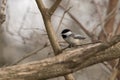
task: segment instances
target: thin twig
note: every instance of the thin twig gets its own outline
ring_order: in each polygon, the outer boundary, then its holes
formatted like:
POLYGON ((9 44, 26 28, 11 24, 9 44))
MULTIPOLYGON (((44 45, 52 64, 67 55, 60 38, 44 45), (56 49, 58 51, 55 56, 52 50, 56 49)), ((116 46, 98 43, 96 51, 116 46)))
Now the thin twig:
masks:
POLYGON ((116 28, 113 33, 113 37, 115 34, 116 36, 118 32, 120 27, 120 20, 118 24, 116 27, 116 28))
POLYGON ((110 64, 107 62, 103 62, 102 64, 111 72, 112 72, 112 68, 110 64))
MULTIPOLYGON (((93 0, 93 2, 96 7, 97 12, 99 16, 100 22, 102 22, 104 20, 102 16, 101 12, 98 5, 95 1, 96 0, 93 0)), ((98 24, 97 26, 93 28, 92 32, 93 32, 98 28, 98 24)), ((104 25, 104 23, 101 24, 101 25, 103 29, 104 33, 105 35, 106 33, 103 27, 104 25)))
MULTIPOLYGON (((93 34, 86 29, 74 16, 69 12, 67 12, 69 15, 79 26, 85 33, 92 41, 93 38, 93 34)), ((61 4, 60 6, 61 8, 65 10, 65 9, 61 4)))
POLYGON ((99 3, 98 5, 95 0, 93 0, 93 4, 96 6, 96 10, 99 16, 100 20, 101 22, 102 20, 102 15, 99 7, 99 3))
POLYGON ((25 24, 25 21, 27 17, 29 9, 30 9, 29 5, 27 8, 27 10, 24 15, 22 19, 20 27, 18 31, 17 35, 20 36, 23 42, 23 44, 26 44, 25 37, 24 38, 21 32, 25 24))
MULTIPOLYGON (((84 44, 78 45, 74 48, 80 47, 82 47, 92 44, 101 43, 101 41, 96 42, 86 43, 84 44)), ((68 48, 73 48, 69 46, 71 45, 68 45, 68 46, 62 49, 62 50, 66 50, 68 48)))
POLYGON ((111 75, 109 79, 110 80, 116 80, 117 78, 117 76, 119 72, 120 60, 120 59, 117 59, 116 63, 114 67, 111 75))
POLYGON ((57 29, 56 32, 57 33, 60 27, 65 15, 72 7, 70 7, 66 10, 65 10, 60 21, 57 29))
POLYGON ((70 5, 70 0, 67 1, 66 10, 64 12, 60 21, 57 29, 56 32, 57 33, 61 25, 66 13, 73 7, 69 7, 68 9, 69 3, 70 5))
POLYGON ((39 51, 40 51, 47 47, 48 46, 47 43, 41 48, 39 48, 29 53, 25 53, 27 54, 25 55, 20 59, 11 65, 16 65, 22 61, 33 55, 37 54, 38 52, 39 51))
MULTIPOLYGON (((99 24, 97 24, 97 26, 92 30, 92 32, 97 29, 100 25, 107 23, 110 18, 112 18, 114 16, 113 14, 114 14, 115 11, 116 11, 117 7, 114 8, 105 18, 105 19, 101 21, 99 24)), ((107 34, 106 31, 104 31, 105 34, 107 34)), ((103 30, 106 30, 102 27, 103 30)), ((116 14, 115 14, 116 15, 116 14)))

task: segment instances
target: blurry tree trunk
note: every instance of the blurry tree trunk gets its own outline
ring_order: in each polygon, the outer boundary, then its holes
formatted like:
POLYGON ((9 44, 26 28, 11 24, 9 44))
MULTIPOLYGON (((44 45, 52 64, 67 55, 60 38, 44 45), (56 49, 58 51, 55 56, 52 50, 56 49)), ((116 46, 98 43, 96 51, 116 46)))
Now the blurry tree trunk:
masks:
POLYGON ((3 43, 3 39, 4 35, 3 37, 2 24, 4 23, 6 16, 5 12, 6 4, 6 0, 1 0, 0 3, 0 65, 1 67, 4 63, 3 54, 3 45, 4 41, 3 43))
MULTIPOLYGON (((114 31, 113 31, 115 27, 114 25, 116 20, 115 19, 115 18, 117 14, 116 13, 117 9, 119 9, 118 6, 119 4, 117 3, 120 3, 119 1, 120 1, 120 0, 110 0, 109 1, 107 13, 107 15, 115 9, 116 9, 108 20, 105 24, 104 26, 104 30, 101 31, 100 36, 99 35, 100 40, 104 41, 108 40, 107 41, 111 39, 111 37, 117 34, 120 34, 120 21, 119 24, 116 26, 118 26, 115 33, 114 31)), ((118 80, 120 80, 119 67, 117 66, 116 68, 115 65, 120 62, 117 62, 114 60, 111 61, 109 61, 109 63, 112 67, 113 68, 112 73, 112 75, 111 75, 109 80, 115 80, 117 77, 118 75, 118 80)))
MULTIPOLYGON (((109 20, 105 23, 105 25, 104 25, 104 30, 102 29, 101 33, 100 34, 99 38, 100 38, 100 40, 104 41, 107 40, 108 38, 112 36, 113 26, 115 21, 115 16, 117 15, 115 13, 116 13, 116 9, 110 18, 109 18, 109 20), (105 32, 104 32, 105 31, 105 32)), ((117 7, 117 4, 118 4, 118 0, 109 0, 109 4, 108 4, 107 16, 113 10, 117 7)))

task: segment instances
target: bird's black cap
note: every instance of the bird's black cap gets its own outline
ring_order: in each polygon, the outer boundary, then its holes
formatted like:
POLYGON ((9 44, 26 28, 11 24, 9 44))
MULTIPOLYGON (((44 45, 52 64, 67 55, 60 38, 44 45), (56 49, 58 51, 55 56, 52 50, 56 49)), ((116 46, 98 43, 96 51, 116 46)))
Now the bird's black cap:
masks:
POLYGON ((69 29, 65 29, 60 33, 63 34, 68 32, 72 30, 69 29))

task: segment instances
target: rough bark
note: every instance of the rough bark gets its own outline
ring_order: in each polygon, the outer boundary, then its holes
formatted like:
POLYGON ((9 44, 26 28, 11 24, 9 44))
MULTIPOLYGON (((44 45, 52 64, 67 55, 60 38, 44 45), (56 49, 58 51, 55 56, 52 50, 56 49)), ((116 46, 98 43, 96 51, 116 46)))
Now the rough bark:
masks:
POLYGON ((110 42, 102 43, 98 43, 85 46, 69 51, 65 51, 61 54, 57 56, 50 58, 39 61, 32 62, 20 65, 17 65, 8 67, 0 68, 0 80, 42 80, 59 76, 61 76, 65 75, 69 73, 72 73, 76 71, 92 65, 95 64, 105 61, 112 60, 120 57, 120 35, 118 36, 113 38, 110 42), (83 56, 85 56, 88 55, 91 57, 83 58, 83 56), (90 55, 88 54, 92 54, 92 56, 90 55), (93 54, 94 52, 94 56, 93 54))
POLYGON ((5 10, 6 8, 6 0, 1 0, 0 3, 0 67, 4 65, 3 52, 3 47, 4 43, 3 36, 4 38, 3 33, 2 24, 5 22, 6 18, 5 10))

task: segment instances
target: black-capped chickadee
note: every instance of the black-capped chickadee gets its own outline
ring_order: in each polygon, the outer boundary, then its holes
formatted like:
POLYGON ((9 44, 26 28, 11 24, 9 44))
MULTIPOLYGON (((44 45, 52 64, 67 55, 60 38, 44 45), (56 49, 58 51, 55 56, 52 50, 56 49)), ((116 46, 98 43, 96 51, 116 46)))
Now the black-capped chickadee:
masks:
POLYGON ((77 35, 73 33, 70 29, 64 29, 61 33, 61 35, 65 41, 69 44, 69 47, 74 47, 80 45, 81 45, 82 42, 80 41, 83 40, 86 38, 82 36, 77 34, 77 35))

